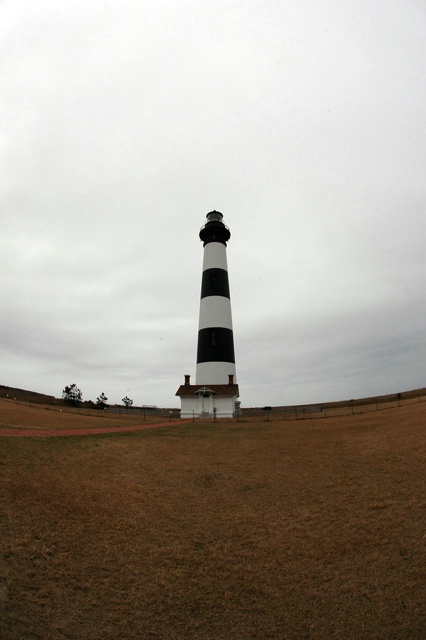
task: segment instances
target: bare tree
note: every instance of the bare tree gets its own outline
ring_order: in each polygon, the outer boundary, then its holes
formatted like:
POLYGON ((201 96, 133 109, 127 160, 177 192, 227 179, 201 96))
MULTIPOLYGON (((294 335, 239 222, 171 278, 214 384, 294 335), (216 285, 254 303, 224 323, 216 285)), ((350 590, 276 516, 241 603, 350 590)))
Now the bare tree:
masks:
POLYGON ((97 397, 97 401, 98 406, 102 407, 100 408, 105 408, 107 404, 108 398, 105 394, 103 391, 98 398, 97 397))
POLYGON ((133 404, 133 400, 125 396, 122 400, 123 403, 126 407, 126 409, 130 409, 133 404))

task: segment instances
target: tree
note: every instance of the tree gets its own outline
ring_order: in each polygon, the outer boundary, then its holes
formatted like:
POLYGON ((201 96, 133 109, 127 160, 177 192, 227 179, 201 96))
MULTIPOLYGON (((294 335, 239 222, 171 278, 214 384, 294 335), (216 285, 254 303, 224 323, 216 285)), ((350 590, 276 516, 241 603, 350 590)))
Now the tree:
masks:
POLYGON ((133 400, 125 396, 122 400, 123 404, 127 407, 125 408, 128 409, 133 405, 133 400))
POLYGON ((78 406, 78 403, 82 401, 82 393, 75 383, 72 384, 65 387, 62 393, 62 398, 67 402, 74 406, 78 406))
POLYGON ((97 399, 97 403, 101 408, 105 408, 108 399, 104 393, 103 391, 97 399))

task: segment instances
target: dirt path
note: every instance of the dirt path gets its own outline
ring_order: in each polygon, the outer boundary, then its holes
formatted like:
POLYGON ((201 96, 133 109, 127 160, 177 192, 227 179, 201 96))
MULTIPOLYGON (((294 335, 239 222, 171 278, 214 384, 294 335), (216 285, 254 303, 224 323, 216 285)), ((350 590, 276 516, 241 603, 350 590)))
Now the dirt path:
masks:
POLYGON ((85 428, 77 429, 55 429, 18 427, 12 428, 0 428, 0 436, 25 437, 57 437, 76 436, 99 435, 124 432, 132 432, 169 426, 180 425, 190 420, 180 420, 175 422, 167 421, 162 423, 116 427, 85 428))

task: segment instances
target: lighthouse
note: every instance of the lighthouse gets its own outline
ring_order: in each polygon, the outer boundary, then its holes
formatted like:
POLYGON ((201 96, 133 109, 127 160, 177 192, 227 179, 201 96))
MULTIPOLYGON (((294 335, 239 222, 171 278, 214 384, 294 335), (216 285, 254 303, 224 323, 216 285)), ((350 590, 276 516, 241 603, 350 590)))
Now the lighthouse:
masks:
POLYGON ((235 354, 226 248, 231 235, 228 227, 224 224, 222 212, 214 211, 207 214, 206 222, 199 232, 199 236, 204 248, 198 332, 195 384, 191 384, 189 375, 185 375, 185 384, 180 386, 176 394, 181 398, 181 417, 233 417, 239 409, 239 391, 236 379, 235 354))

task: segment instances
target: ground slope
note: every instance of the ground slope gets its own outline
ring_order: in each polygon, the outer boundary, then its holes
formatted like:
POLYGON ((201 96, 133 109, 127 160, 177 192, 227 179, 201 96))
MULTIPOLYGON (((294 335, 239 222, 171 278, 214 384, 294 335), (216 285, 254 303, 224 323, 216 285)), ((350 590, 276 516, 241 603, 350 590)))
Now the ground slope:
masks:
POLYGON ((123 435, 51 438, 2 438, 0 442, 2 581, 0 585, 0 637, 9 640, 82 640, 144 639, 227 640, 322 640, 337 639, 423 640, 426 636, 425 513, 426 403, 368 414, 304 421, 258 421, 209 423, 190 423, 123 435))

